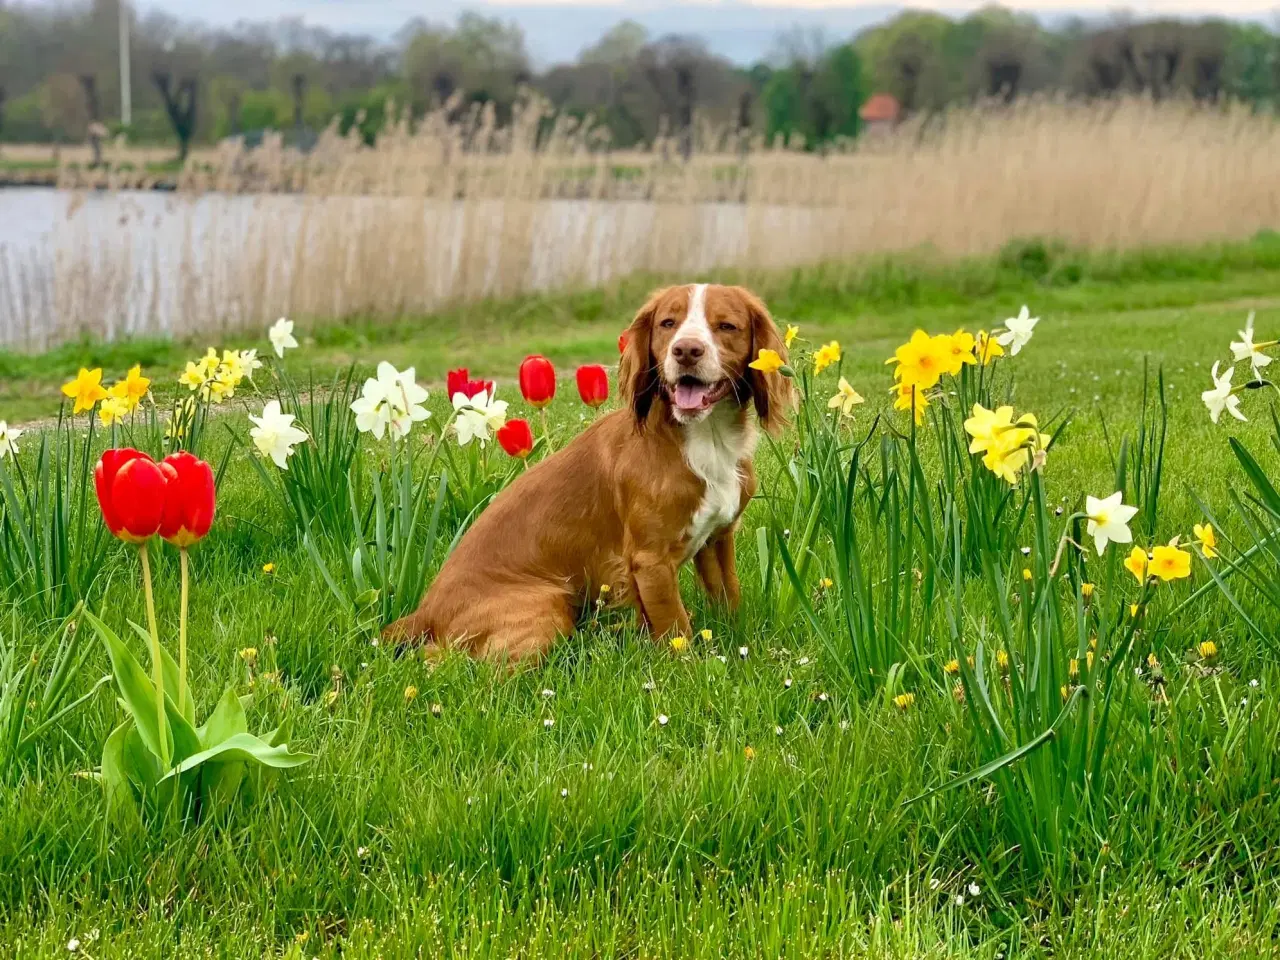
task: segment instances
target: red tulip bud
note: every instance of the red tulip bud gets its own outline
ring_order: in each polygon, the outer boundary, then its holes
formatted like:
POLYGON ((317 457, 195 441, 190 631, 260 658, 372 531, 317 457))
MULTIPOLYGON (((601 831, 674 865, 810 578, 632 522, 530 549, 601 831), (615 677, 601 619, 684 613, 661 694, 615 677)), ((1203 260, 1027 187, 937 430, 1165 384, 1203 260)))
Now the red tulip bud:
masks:
POLYGON ((594 408, 600 406, 609 398, 609 375, 603 366, 596 364, 580 366, 575 373, 579 395, 584 403, 594 408))
POLYGON ((94 475, 96 492, 105 523, 111 533, 122 540, 137 544, 143 543, 158 531, 164 512, 166 492, 166 479, 160 468, 146 454, 131 448, 105 450, 95 469, 94 475))
POLYGON ((159 530, 160 537, 180 548, 187 548, 203 538, 209 532, 215 513, 215 493, 213 473, 209 464, 184 451, 169 455, 159 466, 167 481, 163 518, 159 530))
POLYGON ((554 365, 542 355, 530 355, 524 359, 519 369, 519 384, 524 400, 536 408, 541 408, 549 404, 555 395, 556 379, 554 365))
POLYGON ((516 418, 507 421, 505 425, 496 432, 497 440, 507 454, 513 457, 523 459, 527 457, 532 450, 534 442, 530 425, 527 420, 516 418))
POLYGON ((469 399, 473 399, 481 393, 493 393, 494 382, 490 380, 472 380, 469 376, 469 371, 466 367, 447 371, 446 387, 449 400, 460 392, 469 399))

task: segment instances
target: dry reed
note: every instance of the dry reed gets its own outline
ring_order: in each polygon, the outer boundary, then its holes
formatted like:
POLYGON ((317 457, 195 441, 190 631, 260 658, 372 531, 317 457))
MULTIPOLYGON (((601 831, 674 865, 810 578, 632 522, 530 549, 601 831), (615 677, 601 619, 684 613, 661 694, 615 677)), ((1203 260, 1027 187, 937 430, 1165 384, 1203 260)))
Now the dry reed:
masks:
MULTIPOLYGON (((732 133, 700 127, 688 162, 670 137, 644 151, 612 152, 596 133, 530 105, 501 128, 485 110, 451 122, 440 112, 413 127, 400 120, 371 149, 331 128, 308 155, 292 151, 274 137, 253 151, 231 144, 190 159, 175 195, 117 194, 70 202, 45 245, 0 259, 0 342, 38 348, 70 337, 162 333, 183 336, 261 324, 280 315, 325 319, 427 312, 450 302, 554 288, 600 285, 638 270, 693 278, 723 267, 766 269, 927 247, 946 257, 990 253, 1014 237, 1053 237, 1075 245, 1112 249, 1239 237, 1280 224, 1279 126, 1242 108, 1131 100, 1100 104, 1046 101, 958 111, 822 154, 741 141, 732 133)), ((122 147, 111 146, 101 185, 119 190, 147 184, 122 147)), ((83 171, 66 169, 63 185, 79 189, 83 171)))

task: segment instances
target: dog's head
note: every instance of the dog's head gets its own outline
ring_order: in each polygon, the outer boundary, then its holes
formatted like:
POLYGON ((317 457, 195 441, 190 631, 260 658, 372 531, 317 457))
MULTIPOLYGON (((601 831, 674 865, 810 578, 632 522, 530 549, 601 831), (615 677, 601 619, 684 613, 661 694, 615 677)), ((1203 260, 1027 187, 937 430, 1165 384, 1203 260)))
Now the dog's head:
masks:
POLYGON ((703 420, 718 403, 753 404, 763 428, 774 433, 784 424, 795 395, 790 381, 778 374, 764 374, 747 366, 762 349, 772 349, 786 359, 786 348, 764 303, 743 287, 699 284, 664 288, 653 293, 635 317, 627 333, 619 373, 621 395, 632 407, 639 425, 645 424, 655 400, 664 399, 677 423, 686 424, 703 420))

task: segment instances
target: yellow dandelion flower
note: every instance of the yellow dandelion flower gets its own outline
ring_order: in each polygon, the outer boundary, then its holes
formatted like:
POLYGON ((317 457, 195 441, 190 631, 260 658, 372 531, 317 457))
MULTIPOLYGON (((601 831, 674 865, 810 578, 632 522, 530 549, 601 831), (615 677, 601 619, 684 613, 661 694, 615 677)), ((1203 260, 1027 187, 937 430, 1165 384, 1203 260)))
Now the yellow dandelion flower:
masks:
POLYGON ((958 659, 951 659, 943 666, 944 672, 948 675, 958 675, 960 671, 960 665, 958 659))
POLYGON ((687 645, 687 638, 682 635, 671 637, 670 644, 672 650, 678 653, 684 650, 687 645))
POLYGON ((755 750, 749 745, 744 748, 744 755, 745 759, 749 761, 754 759, 756 755, 755 750))
POLYGON ((713 638, 713 632, 709 629, 704 629, 700 631, 700 635, 701 639, 705 642, 710 642, 713 638))
POLYGON ((257 662, 258 656, 258 650, 254 647, 247 647, 239 650, 238 655, 244 662, 250 666, 254 666, 257 662))
POLYGON ((1087 600, 1091 598, 1094 592, 1095 587, 1094 583, 1087 582, 1080 584, 1080 591, 1083 598, 1087 600))
POLYGON ((900 710, 905 711, 913 706, 916 698, 914 693, 902 693, 893 698, 894 705, 900 710))
POLYGON ((1215 642, 1210 640, 1200 642, 1197 647, 1197 651, 1202 659, 1207 661, 1215 659, 1218 655, 1219 651, 1215 642))
POLYGON ((270 575, 274 573, 276 569, 276 564, 273 562, 267 562, 262 567, 262 572, 265 574, 270 575))
POLYGON ((406 704, 410 703, 418 696, 418 688, 411 684, 405 687, 403 696, 406 704))
POLYGON ((1009 670, 1010 658, 1008 654, 1005 650, 1001 649, 996 651, 995 657, 997 666, 1001 673, 1005 673, 1009 670))

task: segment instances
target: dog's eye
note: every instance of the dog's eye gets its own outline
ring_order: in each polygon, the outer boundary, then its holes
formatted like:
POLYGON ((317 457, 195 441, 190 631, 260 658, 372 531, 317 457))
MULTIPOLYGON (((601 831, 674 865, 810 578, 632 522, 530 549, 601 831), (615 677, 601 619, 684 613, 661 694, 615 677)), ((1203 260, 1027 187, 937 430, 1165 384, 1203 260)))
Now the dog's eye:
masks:
POLYGON ((660 327, 669 329, 675 327, 675 320, 672 318, 666 318, 660 322, 660 327))
POLYGON ((718 326, 718 330, 726 332, 732 332, 738 328, 731 322, 721 322, 718 326))

